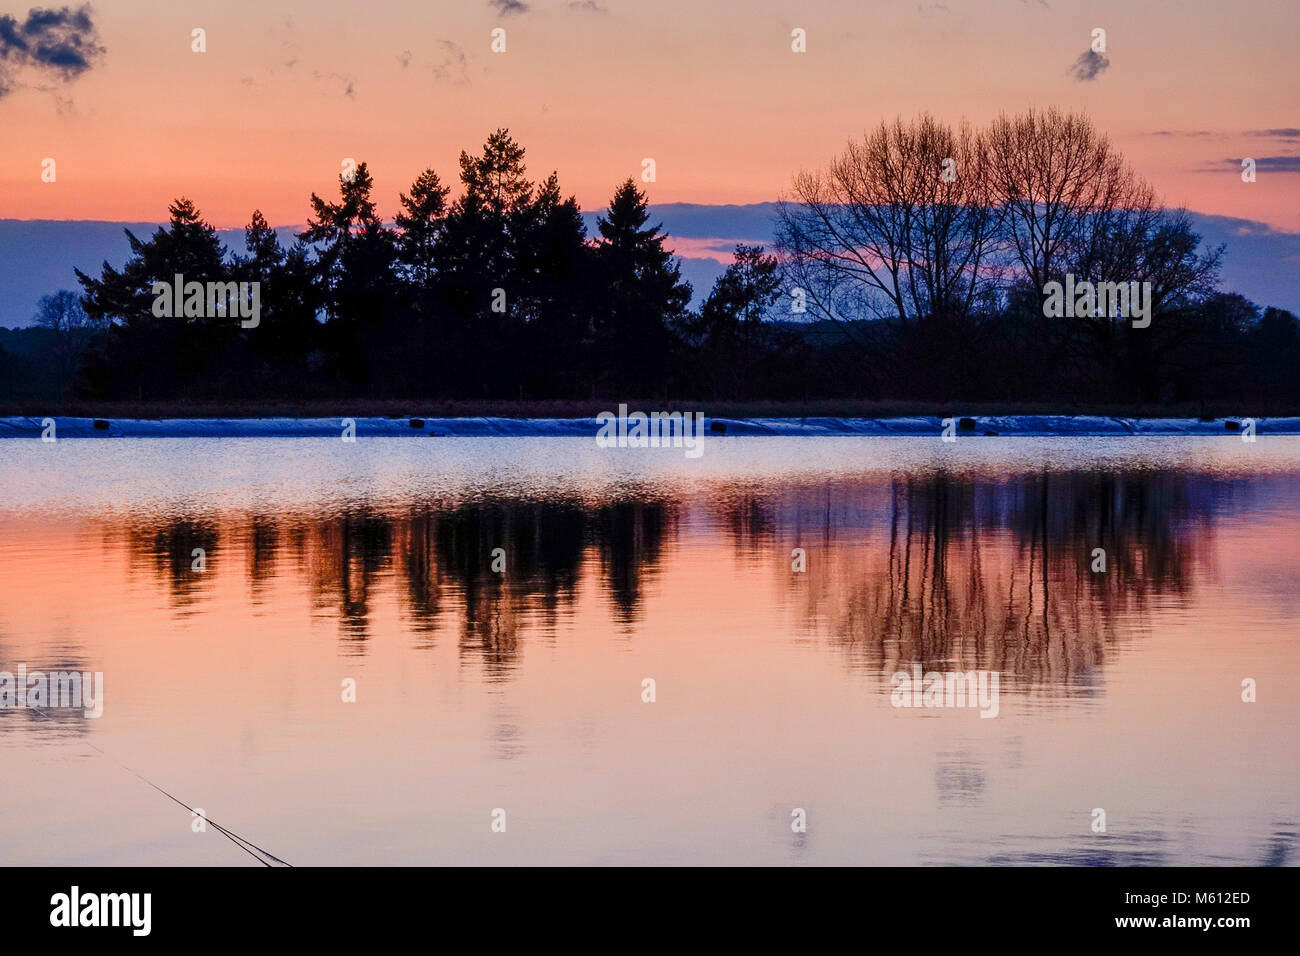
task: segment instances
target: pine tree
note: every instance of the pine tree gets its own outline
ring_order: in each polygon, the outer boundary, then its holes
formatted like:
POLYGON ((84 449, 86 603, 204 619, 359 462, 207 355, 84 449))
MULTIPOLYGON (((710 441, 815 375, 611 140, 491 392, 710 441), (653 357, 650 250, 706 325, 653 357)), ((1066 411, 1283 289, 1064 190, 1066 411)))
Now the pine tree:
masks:
POLYGON ((407 271, 408 280, 423 288, 431 286, 435 272, 435 252, 448 210, 447 199, 451 189, 444 187, 434 169, 425 169, 412 185, 410 194, 400 194, 401 211, 394 217, 399 233, 397 239, 398 258, 407 271))
POLYGON ((465 191, 446 217, 435 257, 440 281, 451 304, 464 318, 489 316, 493 289, 505 289, 507 304, 520 293, 512 268, 514 236, 524 226, 533 187, 526 177, 523 148, 510 137, 508 131, 501 128, 488 137, 482 156, 460 155, 460 179, 465 191))
POLYGON ((691 296, 691 285, 681 280, 680 268, 671 252, 664 248, 665 237, 660 226, 645 226, 649 219, 647 197, 630 177, 616 190, 607 215, 597 220, 601 238, 595 248, 604 307, 597 315, 594 328, 598 354, 608 381, 615 387, 641 389, 662 384, 673 367, 678 340, 675 333, 684 321, 691 296))
POLYGON ((312 193, 313 214, 299 240, 314 247, 317 290, 330 321, 325 332, 335 359, 337 374, 354 385, 377 388, 382 370, 391 367, 392 355, 402 355, 401 335, 391 326, 400 319, 396 318, 399 290, 396 273, 396 245, 394 233, 384 226, 371 195, 374 182, 364 161, 349 175, 340 175, 340 200, 332 203, 312 193))
POLYGON ((526 230, 533 187, 526 174, 524 151, 503 128, 488 136, 482 155, 460 154, 460 179, 465 191, 447 214, 434 258, 442 300, 450 314, 444 338, 450 353, 449 379, 461 394, 503 394, 517 396, 521 390, 520 370, 526 362, 520 352, 524 288, 517 266, 519 235, 526 230))
POLYGON ((340 175, 340 202, 330 202, 313 193, 310 200, 314 213, 299 239, 315 247, 318 272, 329 315, 346 321, 362 321, 371 317, 377 303, 368 300, 391 289, 395 245, 391 232, 384 227, 371 196, 373 181, 366 163, 361 162, 350 175, 340 175))
POLYGON ((750 375, 768 344, 769 330, 766 320, 781 294, 781 280, 777 257, 764 254, 763 247, 738 244, 735 248, 735 259, 718 279, 701 309, 699 319, 693 325, 701 346, 706 370, 713 381, 734 395, 747 396, 750 375))
POLYGON ((270 391, 302 385, 306 374, 306 358, 319 341, 320 326, 316 319, 319 297, 313 279, 308 247, 300 241, 287 251, 282 247, 278 235, 259 210, 255 210, 245 230, 245 245, 248 255, 234 257, 231 276, 239 282, 259 282, 261 315, 257 331, 247 336, 252 353, 261 364, 260 375, 263 388, 270 391))
POLYGON ((213 227, 204 221, 192 201, 182 197, 169 205, 169 224, 158 229, 150 239, 142 241, 129 230, 125 230, 132 255, 120 272, 104 262, 101 278, 95 279, 76 269, 76 273, 85 291, 85 309, 92 318, 129 323, 154 324, 152 308, 155 297, 152 288, 155 282, 172 283, 176 274, 184 275, 184 281, 225 281, 225 251, 213 227))
POLYGON ((136 397, 183 394, 196 396, 221 392, 224 383, 236 379, 239 372, 227 370, 222 363, 239 331, 238 322, 222 316, 154 316, 155 282, 171 287, 177 274, 186 282, 223 282, 229 279, 223 247, 213 227, 203 219, 192 201, 182 197, 169 205, 169 222, 146 241, 125 230, 132 254, 120 272, 105 262, 99 279, 75 270, 83 289, 83 302, 87 316, 111 325, 105 351, 98 357, 92 378, 108 393, 136 397))
POLYGON ((460 157, 461 179, 469 196, 473 196, 485 206, 489 214, 504 218, 518 211, 527 204, 533 185, 527 180, 524 162, 525 149, 512 138, 507 129, 499 128, 487 138, 482 156, 474 157, 462 151, 460 157))
POLYGON ((576 198, 564 197, 554 171, 537 189, 525 215, 519 216, 513 238, 513 269, 521 288, 517 310, 520 319, 522 384, 530 396, 558 396, 579 393, 589 358, 588 338, 593 302, 590 286, 593 252, 586 242, 586 229, 576 198))

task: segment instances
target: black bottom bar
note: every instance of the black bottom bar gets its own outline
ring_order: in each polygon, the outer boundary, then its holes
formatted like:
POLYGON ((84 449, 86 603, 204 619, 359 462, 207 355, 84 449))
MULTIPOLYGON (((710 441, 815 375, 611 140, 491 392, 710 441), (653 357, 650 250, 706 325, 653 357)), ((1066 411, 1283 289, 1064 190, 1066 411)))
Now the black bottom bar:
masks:
POLYGON ((513 932, 574 940, 600 931, 607 944, 619 939, 683 940, 679 933, 737 938, 852 932, 883 941, 902 933, 918 943, 934 934, 969 941, 1040 937, 1043 941, 1130 937, 1146 940, 1202 938, 1229 945, 1262 932, 1279 934, 1296 923, 1297 870, 1209 868, 1147 869, 864 869, 737 870, 443 869, 12 869, 6 870, 0 911, 7 943, 35 935, 104 939, 259 943, 399 939, 420 929, 486 934, 494 944, 513 932), (72 886, 77 886, 77 922, 118 922, 117 926, 51 925, 72 922, 72 886), (145 926, 144 896, 106 899, 100 894, 147 894, 148 936, 135 934, 145 926))

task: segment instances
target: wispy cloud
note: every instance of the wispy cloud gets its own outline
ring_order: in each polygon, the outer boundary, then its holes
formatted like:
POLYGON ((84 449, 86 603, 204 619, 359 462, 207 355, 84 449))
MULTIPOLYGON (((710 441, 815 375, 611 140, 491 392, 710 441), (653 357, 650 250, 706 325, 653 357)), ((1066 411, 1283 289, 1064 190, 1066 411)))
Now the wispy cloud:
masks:
POLYGON ((351 76, 334 72, 324 73, 317 71, 312 76, 319 82, 338 85, 345 96, 349 98, 355 98, 355 85, 354 80, 351 76))
POLYGON ((488 4, 501 16, 517 15, 527 12, 531 7, 522 0, 488 0, 488 4))
POLYGON ((1071 66, 1067 73, 1080 83, 1093 80, 1108 68, 1110 61, 1105 54, 1090 49, 1080 55, 1071 66))
POLYGON ((582 12, 607 13, 608 9, 602 6, 595 0, 572 0, 568 4, 569 9, 582 12))
POLYGON ((1228 134, 1221 131, 1199 130, 1157 130, 1149 132, 1149 135, 1164 137, 1203 138, 1221 138, 1228 134))
POLYGON ((438 58, 431 66, 432 73, 436 79, 456 85, 465 85, 469 83, 468 67, 466 53, 460 45, 450 40, 438 40, 438 58))
POLYGON ((56 9, 31 8, 22 22, 12 15, 0 15, 0 99, 18 86, 14 75, 23 69, 30 69, 47 76, 52 74, 64 82, 71 82, 89 70, 106 52, 100 42, 92 16, 92 9, 88 3, 76 9, 67 6, 56 9))
MULTIPOLYGON (((279 40, 279 55, 275 61, 266 60, 258 72, 241 74, 239 83, 250 92, 265 88, 268 84, 269 78, 278 77, 282 70, 293 70, 300 61, 301 46, 298 40, 297 29, 292 17, 286 16, 274 30, 274 36, 279 40)), ((315 73, 315 78, 320 81, 325 74, 315 73)))
POLYGON ((292 69, 299 61, 300 47, 297 38, 296 27, 292 17, 285 17, 280 30, 280 47, 282 59, 281 63, 285 68, 292 69))

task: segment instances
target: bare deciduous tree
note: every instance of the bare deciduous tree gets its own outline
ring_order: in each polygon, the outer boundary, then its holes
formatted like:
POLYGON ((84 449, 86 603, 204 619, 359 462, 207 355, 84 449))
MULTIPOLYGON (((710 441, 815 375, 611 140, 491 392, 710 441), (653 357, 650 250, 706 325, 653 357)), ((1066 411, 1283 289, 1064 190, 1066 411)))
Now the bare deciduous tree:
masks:
POLYGON ((985 132, 991 187, 1006 213, 1003 234, 1030 284, 1040 289, 1049 281, 1060 278, 1087 250, 1099 225, 1104 225, 1110 213, 1134 201, 1142 201, 1144 190, 1118 153, 1085 115, 1063 113, 1053 108, 1045 111, 1030 110, 1014 117, 1001 114, 985 132))
POLYGON ((787 265, 788 279, 804 291, 816 315, 837 320, 878 319, 902 329, 928 317, 951 318, 968 314, 984 283, 989 280, 988 257, 1000 215, 989 188, 987 153, 977 134, 966 124, 955 130, 926 115, 912 122, 883 123, 858 142, 852 141, 825 171, 801 172, 794 180, 792 196, 779 205, 777 247, 787 265))
POLYGON ((83 307, 80 296, 69 290, 61 290, 53 294, 43 296, 39 303, 35 324, 52 331, 54 340, 53 349, 58 367, 60 389, 64 398, 96 333, 102 324, 90 318, 83 307))

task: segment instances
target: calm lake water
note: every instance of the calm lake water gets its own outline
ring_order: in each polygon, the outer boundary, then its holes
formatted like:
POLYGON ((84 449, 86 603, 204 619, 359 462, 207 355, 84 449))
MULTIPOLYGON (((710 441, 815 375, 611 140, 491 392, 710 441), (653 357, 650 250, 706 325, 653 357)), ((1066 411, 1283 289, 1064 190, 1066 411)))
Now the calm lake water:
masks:
POLYGON ((67 710, 0 709, 0 863, 253 865, 251 857, 125 769, 123 765, 292 864, 1297 864, 1300 854, 1300 438, 1264 437, 1252 445, 1233 438, 961 438, 748 438, 712 440, 696 461, 673 449, 600 449, 586 439, 133 439, 0 442, 0 669, 103 671, 103 717, 67 710), (893 674, 987 670, 1000 675, 996 718, 971 708, 893 707, 893 674), (1242 702, 1244 679, 1256 681, 1257 702, 1242 702), (1106 550, 1106 572, 1093 572, 1094 548, 1106 550), (505 810, 506 832, 492 831, 495 809, 505 810))

